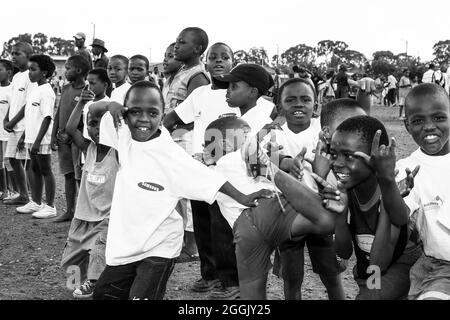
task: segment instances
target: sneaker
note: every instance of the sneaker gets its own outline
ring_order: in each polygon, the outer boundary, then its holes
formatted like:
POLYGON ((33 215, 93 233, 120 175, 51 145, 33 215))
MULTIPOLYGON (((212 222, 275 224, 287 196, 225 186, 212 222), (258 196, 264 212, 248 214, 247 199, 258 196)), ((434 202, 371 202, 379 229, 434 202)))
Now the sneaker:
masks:
POLYGON ((81 286, 73 291, 73 297, 76 299, 87 299, 92 298, 95 287, 95 282, 89 281, 91 280, 86 280, 81 286))
POLYGON ((19 207, 16 208, 17 213, 24 214, 30 214, 35 212, 38 211, 44 207, 44 204, 39 205, 33 201, 31 199, 26 205, 19 207))
POLYGON ((10 195, 9 191, 5 191, 7 192, 0 192, 0 201, 2 201, 8 197, 10 196, 10 195))
POLYGON ((12 195, 7 200, 6 198, 3 202, 3 204, 8 205, 24 205, 28 203, 29 201, 28 197, 25 197, 23 196, 19 193, 15 193, 12 195))
POLYGON ((197 292, 208 292, 214 289, 222 287, 219 279, 208 280, 204 280, 203 277, 195 282, 191 288, 192 291, 197 292))
POLYGON ((56 208, 54 207, 52 207, 46 204, 44 204, 44 205, 40 210, 33 213, 32 216, 35 218, 41 219, 52 218, 57 216, 56 208))
POLYGON ((233 286, 235 287, 221 287, 220 289, 216 290, 215 290, 210 294, 209 299, 214 300, 234 300, 239 298, 240 294, 239 287, 237 286, 233 286))

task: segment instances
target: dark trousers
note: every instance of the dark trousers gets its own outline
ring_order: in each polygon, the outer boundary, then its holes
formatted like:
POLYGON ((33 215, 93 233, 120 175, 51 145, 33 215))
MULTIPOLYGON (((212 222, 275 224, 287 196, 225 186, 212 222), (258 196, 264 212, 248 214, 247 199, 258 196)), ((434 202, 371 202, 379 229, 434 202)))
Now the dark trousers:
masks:
POLYGON ((195 201, 191 201, 195 237, 201 264, 201 275, 203 279, 210 280, 219 278, 223 287, 238 286, 238 278, 234 239, 232 230, 228 223, 221 213, 216 201, 211 206, 204 202, 195 201))
POLYGON ((134 300, 132 299, 162 300, 165 294, 167 282, 174 268, 175 259, 170 259, 159 257, 150 257, 130 264, 115 266, 107 266, 96 283, 93 298, 95 300, 134 300))

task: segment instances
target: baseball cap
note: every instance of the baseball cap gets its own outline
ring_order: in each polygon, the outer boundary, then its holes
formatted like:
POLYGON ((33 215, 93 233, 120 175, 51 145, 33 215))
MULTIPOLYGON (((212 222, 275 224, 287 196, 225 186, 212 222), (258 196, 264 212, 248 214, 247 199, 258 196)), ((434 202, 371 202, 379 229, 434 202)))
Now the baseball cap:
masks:
POLYGON ((217 80, 216 83, 217 87, 224 89, 228 88, 228 83, 233 82, 243 81, 251 86, 257 88, 260 94, 263 95, 267 94, 268 90, 274 85, 274 81, 271 76, 262 66, 255 64, 244 63, 238 65, 231 70, 230 73, 216 76, 213 77, 217 80))
POLYGON ((81 32, 78 32, 77 34, 73 36, 74 38, 79 39, 86 39, 86 37, 85 33, 81 32))

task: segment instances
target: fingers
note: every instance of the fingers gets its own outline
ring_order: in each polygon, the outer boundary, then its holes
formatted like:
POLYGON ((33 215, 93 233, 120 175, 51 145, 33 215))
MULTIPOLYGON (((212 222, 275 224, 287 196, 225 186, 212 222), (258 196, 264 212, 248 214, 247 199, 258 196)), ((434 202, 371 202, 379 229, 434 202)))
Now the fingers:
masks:
POLYGON ((420 169, 420 165, 417 165, 412 172, 412 176, 415 177, 419 171, 420 169))
POLYGON ((370 165, 370 159, 372 158, 363 152, 357 151, 353 155, 361 158, 369 165, 370 165))
POLYGON ((399 173, 399 170, 397 169, 394 170, 394 174, 395 178, 399 173))
POLYGON ((381 135, 381 130, 377 130, 377 131, 374 136, 372 143, 371 154, 377 154, 377 153, 379 146, 380 139, 381 135))
POLYGON ((396 144, 396 142, 395 137, 392 137, 391 140, 391 142, 389 146, 390 152, 395 152, 396 144))
POLYGON ((315 181, 319 184, 324 188, 334 188, 331 184, 326 181, 321 177, 313 172, 312 171, 311 175, 315 181))
POLYGON ((301 156, 302 161, 305 157, 306 151, 307 151, 306 147, 303 147, 299 154, 298 153, 297 157, 300 156, 301 156))

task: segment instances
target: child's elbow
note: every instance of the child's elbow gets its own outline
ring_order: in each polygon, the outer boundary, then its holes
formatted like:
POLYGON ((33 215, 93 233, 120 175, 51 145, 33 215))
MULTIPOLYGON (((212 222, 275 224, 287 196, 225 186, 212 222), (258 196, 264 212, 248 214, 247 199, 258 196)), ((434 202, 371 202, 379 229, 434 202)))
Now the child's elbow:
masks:
POLYGON ((319 234, 326 235, 333 234, 335 229, 335 220, 332 216, 331 214, 327 213, 324 215, 318 220, 317 225, 317 229, 319 234))

